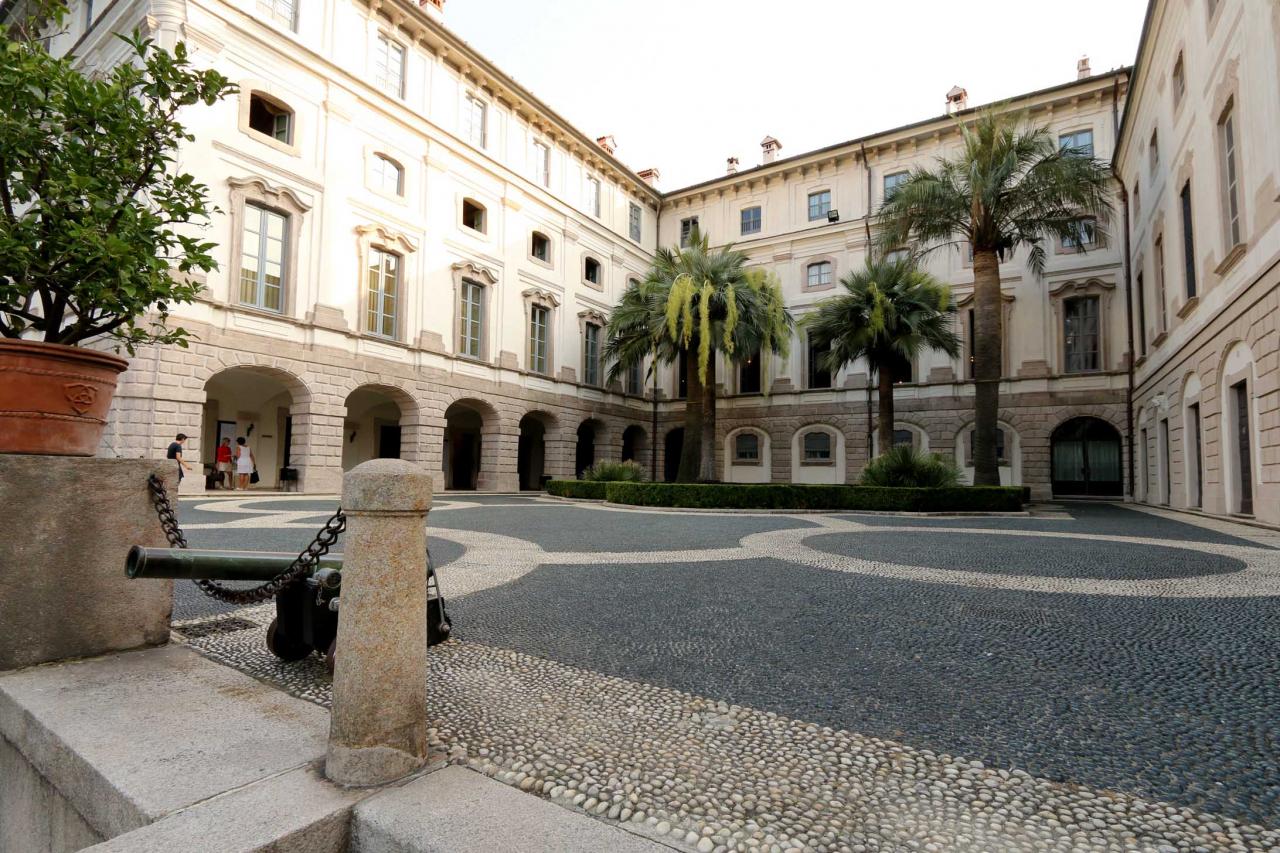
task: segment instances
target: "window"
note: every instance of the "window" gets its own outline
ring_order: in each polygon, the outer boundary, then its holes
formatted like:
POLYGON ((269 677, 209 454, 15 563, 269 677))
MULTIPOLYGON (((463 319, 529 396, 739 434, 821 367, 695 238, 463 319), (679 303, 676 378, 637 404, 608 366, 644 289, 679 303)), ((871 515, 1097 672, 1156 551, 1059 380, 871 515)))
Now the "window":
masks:
POLYGON ((1158 170, 1160 159, 1158 134, 1158 130, 1153 130, 1149 144, 1149 168, 1151 180, 1154 182, 1158 170))
POLYGON ((404 196, 404 170, 398 163, 381 154, 375 154, 372 161, 371 175, 373 187, 389 194, 404 196))
POLYGON ((482 204, 468 198, 463 200, 462 207, 462 224, 467 228, 482 233, 487 233, 486 210, 482 204))
POLYGON ((884 367, 890 374, 894 384, 913 383, 915 379, 914 361, 901 355, 894 355, 884 367))
POLYGON ((1241 243, 1241 230, 1236 142, 1234 124, 1233 105, 1229 103, 1219 122, 1223 163, 1223 180, 1226 221, 1226 235, 1229 249, 1241 243))
POLYGON ((1059 140, 1060 150, 1076 156, 1093 157, 1093 134, 1091 129, 1084 129, 1060 135, 1059 140))
POLYGON ((808 194, 808 221, 824 220, 831 209, 831 193, 828 189, 808 194))
POLYGON ((282 105, 254 91, 250 96, 249 119, 248 124, 251 129, 270 138, 287 145, 292 144, 292 112, 282 105))
POLYGON ((1180 194, 1180 200, 1183 238, 1185 293, 1187 299, 1195 298, 1197 293, 1197 284, 1195 264, 1195 254, 1191 199, 1191 188, 1189 178, 1184 184, 1180 194))
POLYGON ((915 438, 914 434, 911 430, 903 429, 894 429, 892 436, 893 446, 900 446, 913 447, 915 438))
POLYGON ((833 263, 828 261, 823 261, 810 264, 806 267, 806 286, 811 289, 829 286, 833 283, 833 263))
POLYGON ((629 365, 627 369, 625 383, 625 392, 629 394, 638 395, 643 394, 643 365, 638 361, 629 365))
POLYGON ((551 258, 550 239, 544 234, 535 230, 531 236, 531 242, 530 253, 531 257, 544 263, 550 264, 551 258))
POLYGON ((1172 90, 1174 105, 1176 109, 1181 103, 1185 94, 1186 87, 1183 55, 1180 52, 1173 67, 1172 76, 1172 90))
POLYGON ((743 235, 755 234, 761 232, 762 220, 762 210, 760 206, 752 206, 741 210, 740 217, 740 233, 743 235))
POLYGON ((734 441, 734 461, 740 463, 758 463, 760 459, 760 439, 758 433, 748 432, 739 432, 734 441))
POLYGON ((404 93, 405 48, 387 36, 380 34, 375 46, 374 65, 374 76, 375 84, 386 93, 401 99, 404 93))
POLYGON ((909 260, 910 256, 910 250, 906 248, 897 248, 885 253, 884 260, 889 263, 897 263, 909 260))
POLYGON ((93 0, 84 0, 83 8, 84 12, 83 21, 85 31, 89 30, 92 26, 95 15, 94 4, 93 0))
POLYGON ((462 107, 461 128, 464 139, 476 148, 484 149, 487 142, 487 106, 485 102, 471 94, 467 94, 462 107))
POLYGON ((1099 311, 1099 299, 1094 295, 1066 299, 1064 303, 1064 331, 1065 372, 1072 373, 1095 371, 1100 368, 1099 311))
POLYGON ((288 216, 254 204, 246 203, 244 227, 242 237, 242 255, 240 281, 240 303, 275 312, 283 311, 283 282, 285 274, 286 240, 288 216))
POLYGON ((545 305, 532 305, 530 312, 530 337, 529 370, 535 373, 543 374, 547 373, 550 310, 545 305))
POLYGON ((459 332, 459 353, 464 356, 477 359, 482 358, 482 339, 484 318, 483 313, 483 285, 469 279, 463 279, 461 289, 460 321, 459 332))
POLYGON ((1091 217, 1085 217, 1076 220, 1074 224, 1075 235, 1062 238, 1062 248, 1067 249, 1086 249, 1094 246, 1096 239, 1096 220, 1091 217))
POLYGON ((677 362, 677 372, 676 391, 678 400, 687 398, 688 384, 688 371, 687 373, 688 360, 687 351, 681 349, 677 362))
POLYGON ((679 244, 681 248, 688 247, 695 232, 699 231, 699 217, 693 216, 685 218, 680 221, 680 235, 679 244))
MULTIPOLYGON (((296 29, 296 0, 258 0, 257 9, 269 19, 291 30, 296 29)), ((92 9, 92 3, 87 3, 88 7, 92 9)))
POLYGON ((738 392, 743 394, 750 393, 759 393, 761 389, 761 359, 759 354, 753 354, 742 361, 739 365, 739 375, 738 392))
POLYGON ((595 386, 600 385, 600 336, 601 328, 597 323, 584 323, 584 347, 583 372, 585 384, 595 386))
POLYGON ((585 197, 584 201, 586 206, 587 212, 594 217, 599 218, 601 214, 601 185, 599 179, 595 177, 587 177, 585 185, 585 197))
POLYGON ((534 181, 541 186, 550 187, 550 149, 548 145, 540 141, 532 141, 530 155, 532 163, 534 181))
POLYGON ((1192 470, 1188 478, 1189 497, 1188 506, 1202 507, 1203 475, 1202 446, 1200 412, 1199 403, 1193 403, 1187 407, 1186 420, 1186 426, 1188 453, 1192 458, 1192 470))
POLYGON ((584 259, 583 270, 583 274, 584 280, 598 287, 602 284, 602 268, 600 262, 596 259, 587 255, 584 259))
POLYGON ((1147 351, 1146 299, 1143 273, 1139 271, 1136 275, 1136 286, 1138 302, 1138 336, 1141 356, 1145 356, 1147 351))
POLYGON ((832 378, 830 369, 826 365, 826 358, 830 350, 829 345, 822 346, 809 342, 807 372, 808 383, 807 387, 813 389, 823 389, 832 387, 832 378))
MULTIPOLYGON (((1005 430, 997 426, 996 433, 996 456, 998 464, 1006 464, 1006 443, 1005 430)), ((968 456, 971 466, 974 456, 974 444, 975 430, 971 429, 968 436, 969 448, 969 452, 968 456)))
POLYGON ((637 242, 641 242, 642 232, 642 211, 640 206, 633 202, 629 204, 628 234, 631 240, 637 242))
POLYGON ((906 181, 909 175, 908 171, 903 171, 887 175, 883 178, 883 199, 888 200, 896 189, 906 181))
POLYGON ((1168 330, 1167 302, 1164 263, 1163 235, 1156 237, 1154 245, 1155 279, 1157 305, 1158 309, 1159 331, 1163 333, 1168 330))
POLYGON ((805 464, 819 464, 831 462, 832 457, 831 442, 831 435, 824 431, 812 431, 805 434, 802 439, 803 453, 803 460, 805 464))
POLYGON ((397 302, 399 291, 401 260, 399 255, 375 247, 370 249, 367 276, 366 332, 390 338, 396 338, 397 302))

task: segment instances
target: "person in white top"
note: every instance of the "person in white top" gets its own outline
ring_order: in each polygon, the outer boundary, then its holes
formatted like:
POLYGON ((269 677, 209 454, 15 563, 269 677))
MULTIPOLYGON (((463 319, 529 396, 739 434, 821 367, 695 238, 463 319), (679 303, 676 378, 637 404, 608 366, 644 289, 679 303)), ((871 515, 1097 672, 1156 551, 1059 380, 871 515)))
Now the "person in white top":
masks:
POLYGON ((239 436, 236 440, 235 457, 236 472, 239 489, 250 489, 250 478, 256 469, 256 461, 252 449, 247 446, 245 438, 239 436))

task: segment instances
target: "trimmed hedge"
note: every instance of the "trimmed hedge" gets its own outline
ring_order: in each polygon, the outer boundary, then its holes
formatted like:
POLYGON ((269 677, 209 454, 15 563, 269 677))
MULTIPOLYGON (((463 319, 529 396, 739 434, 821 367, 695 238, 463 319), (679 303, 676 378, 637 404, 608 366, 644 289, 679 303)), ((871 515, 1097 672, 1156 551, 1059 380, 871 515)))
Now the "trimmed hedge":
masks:
POLYGON ((702 508, 848 510, 919 512, 1014 512, 1023 510, 1023 489, 1018 487, 984 487, 906 488, 836 485, 764 484, 691 484, 611 482, 604 493, 610 502, 642 506, 702 508))
POLYGON ((547 492, 554 496, 569 498, 602 500, 606 499, 606 487, 612 483, 601 481, 565 480, 552 480, 547 483, 547 492))

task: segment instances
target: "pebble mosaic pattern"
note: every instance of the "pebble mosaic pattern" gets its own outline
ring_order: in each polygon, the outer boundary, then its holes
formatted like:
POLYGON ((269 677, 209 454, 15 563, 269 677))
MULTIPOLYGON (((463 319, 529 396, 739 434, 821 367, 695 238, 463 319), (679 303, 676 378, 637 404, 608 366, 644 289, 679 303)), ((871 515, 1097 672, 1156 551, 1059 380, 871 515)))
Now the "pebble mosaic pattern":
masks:
MULTIPOLYGON (((1097 526, 1077 519, 890 519, 861 516, 714 516, 714 539, 695 549, 690 539, 634 550, 606 550, 617 526, 661 529, 671 515, 563 505, 564 529, 578 528, 596 550, 543 549, 537 534, 549 505, 531 502, 432 510, 433 551, 461 638, 430 652, 433 735, 452 757, 518 787, 685 848, 700 850, 1280 850, 1280 802, 1278 621, 1271 592, 1280 580, 1279 536, 1214 522, 1202 526, 1116 508, 1101 511, 1097 526), (992 572, 982 557, 1027 563, 992 572)), ((316 702, 328 703, 328 679, 317 659, 282 665, 265 652, 260 628, 189 637, 196 649, 316 702)), ((294 515, 282 506, 235 530, 299 542, 294 515)), ((269 606, 239 610, 235 616, 265 625, 269 606)))

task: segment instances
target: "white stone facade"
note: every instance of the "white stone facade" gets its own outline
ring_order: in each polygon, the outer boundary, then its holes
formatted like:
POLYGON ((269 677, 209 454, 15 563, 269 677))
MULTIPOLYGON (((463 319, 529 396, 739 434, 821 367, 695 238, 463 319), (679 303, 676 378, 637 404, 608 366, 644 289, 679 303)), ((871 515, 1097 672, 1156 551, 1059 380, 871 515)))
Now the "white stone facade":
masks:
MULTIPOLYGON (((434 2, 346 0, 318 3, 254 0, 137 0, 107 5, 86 35, 80 17, 64 40, 91 65, 119 59, 108 33, 145 21, 162 45, 185 40, 200 64, 217 68, 241 86, 241 94, 187 118, 197 140, 182 152, 181 165, 205 182, 222 211, 208 230, 221 263, 202 300, 175 313, 196 336, 190 348, 140 352, 122 384, 104 455, 157 455, 178 430, 192 434, 188 454, 210 463, 218 434, 248 435, 268 486, 290 467, 306 492, 333 491, 342 469, 373 455, 397 453, 435 470, 440 487, 506 489, 535 486, 545 476, 570 476, 593 459, 634 458, 664 474, 673 460, 682 415, 675 366, 660 366, 657 437, 650 392, 626 382, 602 388, 604 365, 593 363, 585 341, 658 246, 678 243, 683 222, 694 217, 716 245, 731 241, 778 274, 793 312, 801 317, 868 253, 868 215, 883 198, 885 178, 954 150, 960 137, 947 116, 783 159, 773 139, 760 165, 665 195, 565 121, 448 31, 434 2), (284 260, 278 299, 245 305, 244 266, 263 295, 261 266, 273 250, 245 225, 264 210, 276 216, 284 260), (398 278, 394 314, 372 311, 369 266, 392 254, 398 278), (262 118, 289 113, 283 133, 262 118)), ((1061 446, 1104 442, 1108 472, 1127 470, 1128 324, 1119 204, 1087 252, 1052 246, 1044 275, 1032 273, 1021 254, 1002 265, 1006 327, 1005 382, 1001 385, 1002 481, 1030 486, 1034 495, 1128 492, 1126 482, 1062 481, 1061 446), (1067 363, 1063 310, 1083 300, 1097 312, 1098 342, 1086 363, 1067 363)), ((788 359, 765 366, 769 395, 748 390, 720 364, 719 461, 724 479, 747 482, 855 482, 869 455, 874 414, 864 369, 856 364, 812 388, 802 334, 788 359)), ((973 274, 960 248, 931 254, 928 268, 955 289, 966 351, 958 360, 926 354, 897 393, 900 438, 967 463, 972 406, 965 327, 973 274)), ((1022 96, 1009 105, 1063 138, 1086 132, 1096 157, 1111 158, 1130 80, 1122 69, 1022 96)), ((1263 170, 1265 158, 1250 155, 1245 164, 1263 170)), ((1247 220, 1261 227, 1263 204, 1247 220)))

